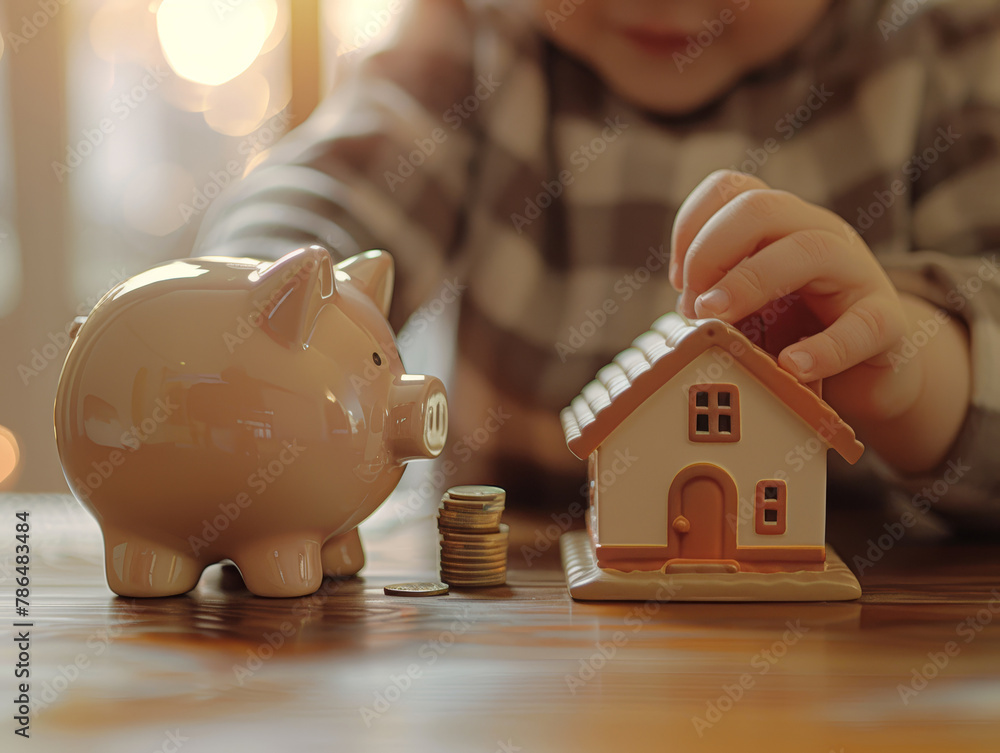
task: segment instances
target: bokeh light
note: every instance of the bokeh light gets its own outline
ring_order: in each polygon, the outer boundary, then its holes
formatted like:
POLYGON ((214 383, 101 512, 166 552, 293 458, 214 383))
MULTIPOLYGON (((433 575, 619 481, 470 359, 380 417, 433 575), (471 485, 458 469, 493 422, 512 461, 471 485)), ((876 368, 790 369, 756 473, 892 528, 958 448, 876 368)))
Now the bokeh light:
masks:
POLYGON ((214 131, 231 136, 241 136, 251 133, 264 120, 269 101, 270 89, 267 79, 261 74, 254 71, 248 71, 229 82, 215 87, 208 93, 207 106, 204 116, 206 122, 214 131))
POLYGON ((20 456, 20 450, 18 442, 13 433, 5 427, 0 426, 0 489, 10 488, 16 480, 16 472, 19 466, 20 456))
POLYGON ((156 12, 157 32, 165 58, 178 75, 195 82, 217 86, 237 77, 252 65, 269 39, 277 21, 278 9, 276 0, 218 0, 212 3, 205 0, 163 0, 156 12))
POLYGON ((324 5, 324 14, 328 26, 340 44, 339 54, 361 49, 384 38, 394 26, 402 12, 408 5, 407 0, 328 0, 324 5))

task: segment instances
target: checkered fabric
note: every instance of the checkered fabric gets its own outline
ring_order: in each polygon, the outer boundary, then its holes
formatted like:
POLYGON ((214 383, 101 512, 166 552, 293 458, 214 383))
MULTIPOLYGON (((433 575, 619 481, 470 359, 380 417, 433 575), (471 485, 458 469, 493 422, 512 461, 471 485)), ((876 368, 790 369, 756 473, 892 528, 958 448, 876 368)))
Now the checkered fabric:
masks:
MULTIPOLYGON (((735 167, 836 212, 859 230, 899 288, 924 296, 967 323, 974 353, 974 405, 948 461, 968 468, 934 506, 959 517, 999 520, 997 449, 1000 443, 1000 278, 995 253, 1000 247, 1000 14, 997 2, 885 2, 837 0, 805 41, 787 57, 751 74, 710 105, 683 117, 661 117, 622 100, 589 68, 550 43, 517 1, 415 0, 390 40, 357 56, 318 110, 211 207, 195 251, 272 258, 307 242, 321 242, 339 258, 373 247, 390 249, 397 262, 397 287, 390 319, 397 328, 416 312, 427 323, 461 290, 456 381, 452 389, 453 480, 516 485, 518 478, 584 479, 584 468, 566 449, 557 414, 614 355, 676 303, 665 273, 673 215, 687 194, 713 169, 735 167), (487 426, 483 442, 462 442, 487 426)), ((946 466, 921 478, 899 479, 880 469, 891 488, 917 496, 947 470, 946 466)))

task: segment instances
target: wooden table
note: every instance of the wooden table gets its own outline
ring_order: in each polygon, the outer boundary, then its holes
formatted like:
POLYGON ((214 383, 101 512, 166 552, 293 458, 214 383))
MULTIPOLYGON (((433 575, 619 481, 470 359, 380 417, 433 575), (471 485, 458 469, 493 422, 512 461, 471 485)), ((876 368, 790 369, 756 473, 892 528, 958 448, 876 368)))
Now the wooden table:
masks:
MULTIPOLYGON (((116 598, 105 585, 97 524, 70 497, 0 494, 0 573, 4 629, 14 622, 14 511, 29 510, 31 524, 30 649, 31 739, 14 736, 16 641, 2 641, 6 730, 0 750, 104 751, 424 751, 696 750, 817 752, 1000 750, 1000 545, 921 542, 906 536, 860 576, 866 593, 860 602, 831 604, 574 603, 565 590, 551 519, 507 514, 512 531, 508 586, 431 598, 388 597, 381 587, 393 582, 434 578, 436 537, 430 513, 402 521, 385 505, 364 531, 370 559, 363 578, 325 582, 319 594, 289 601, 249 596, 235 567, 214 566, 189 596, 145 601, 116 598), (527 563, 523 546, 534 546, 541 555, 527 563)), ((863 553, 884 522, 852 513, 831 528, 831 539, 848 563, 863 553)))

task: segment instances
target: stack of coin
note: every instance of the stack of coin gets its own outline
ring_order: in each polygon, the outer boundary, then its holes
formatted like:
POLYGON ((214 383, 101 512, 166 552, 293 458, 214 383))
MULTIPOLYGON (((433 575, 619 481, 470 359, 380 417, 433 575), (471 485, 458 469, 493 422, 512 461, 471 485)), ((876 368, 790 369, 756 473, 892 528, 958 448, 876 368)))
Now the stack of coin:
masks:
POLYGON ((506 580, 508 527, 500 522, 505 503, 504 489, 492 486, 469 485, 453 487, 444 494, 439 511, 438 525, 441 536, 441 581, 456 587, 480 587, 502 585, 506 580))

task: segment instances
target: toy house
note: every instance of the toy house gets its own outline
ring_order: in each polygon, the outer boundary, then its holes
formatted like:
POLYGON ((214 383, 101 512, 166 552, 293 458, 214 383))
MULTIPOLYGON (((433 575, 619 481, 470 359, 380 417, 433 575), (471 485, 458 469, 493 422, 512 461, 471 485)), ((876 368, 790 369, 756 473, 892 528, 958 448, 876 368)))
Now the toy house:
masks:
POLYGON ((811 599, 856 598, 860 592, 849 570, 838 559, 831 563, 825 541, 826 451, 831 447, 853 464, 864 451, 854 432, 820 396, 820 383, 804 385, 778 366, 776 360, 731 325, 714 319, 690 321, 673 312, 662 317, 603 369, 560 414, 567 443, 577 457, 588 460, 590 507, 587 532, 570 535, 563 548, 572 593, 579 598, 647 598, 650 593, 624 584, 657 582, 642 574, 687 576, 687 596, 698 599, 811 599), (850 588, 814 589, 811 596, 788 583, 814 584, 835 569, 835 579, 854 581, 850 588), (606 575, 618 579, 614 588, 591 588, 606 575), (566 562, 567 548, 575 555, 566 562), (783 584, 776 595, 773 583, 783 584))

